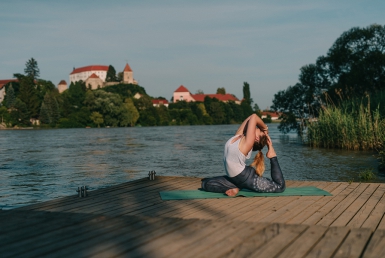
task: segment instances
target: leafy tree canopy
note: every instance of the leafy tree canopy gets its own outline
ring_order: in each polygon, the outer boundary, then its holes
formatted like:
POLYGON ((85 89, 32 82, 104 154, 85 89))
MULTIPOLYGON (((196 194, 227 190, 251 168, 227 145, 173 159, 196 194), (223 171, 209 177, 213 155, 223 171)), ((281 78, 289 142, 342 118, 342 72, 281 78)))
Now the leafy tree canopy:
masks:
POLYGON ((221 94, 225 95, 226 93, 226 91, 224 87, 220 88, 217 89, 217 94, 221 94))
POLYGON ((299 82, 293 86, 289 86, 286 90, 280 91, 274 96, 272 109, 286 113, 287 119, 282 120, 285 130, 302 128, 297 126, 297 121, 292 117, 299 118, 303 121, 311 117, 318 116, 320 108, 330 102, 337 104, 342 100, 350 99, 356 97, 361 97, 367 94, 374 93, 385 89, 385 26, 374 24, 364 28, 355 27, 343 33, 333 44, 325 56, 320 56, 314 64, 309 64, 304 66, 300 69, 299 82))

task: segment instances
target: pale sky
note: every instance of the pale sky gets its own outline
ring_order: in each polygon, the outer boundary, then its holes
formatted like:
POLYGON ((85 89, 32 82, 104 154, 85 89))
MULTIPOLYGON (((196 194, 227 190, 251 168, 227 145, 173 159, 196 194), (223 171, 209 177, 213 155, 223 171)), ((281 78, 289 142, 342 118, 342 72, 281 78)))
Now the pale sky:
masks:
POLYGON ((134 72, 134 77, 146 90, 149 95, 155 97, 162 96, 170 100, 174 91, 182 84, 194 94, 199 90, 209 93, 216 93, 216 89, 220 87, 242 99, 243 95, 242 86, 245 81, 250 84, 251 98, 263 109, 270 106, 275 93, 295 84, 298 80, 299 70, 302 66, 315 62, 317 57, 325 55, 336 39, 344 32, 353 27, 366 27, 375 23, 385 25, 385 1, 328 0, 254 1, 234 1, 216 0, 210 1, 158 0, 140 1, 118 0, 114 1, 86 0, 77 1, 21 0, 10 1, 0 0, 0 79, 12 79, 14 73, 24 73, 25 62, 32 57, 37 61, 40 69, 40 78, 52 81, 56 86, 62 78, 69 83, 69 75, 74 67, 93 65, 113 65, 117 72, 122 71, 127 61, 134 72))

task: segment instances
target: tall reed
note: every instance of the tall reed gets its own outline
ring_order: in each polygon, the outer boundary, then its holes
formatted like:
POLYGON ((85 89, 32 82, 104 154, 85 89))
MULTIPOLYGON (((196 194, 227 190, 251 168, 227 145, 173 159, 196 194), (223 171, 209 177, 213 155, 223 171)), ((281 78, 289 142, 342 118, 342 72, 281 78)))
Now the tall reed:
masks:
POLYGON ((385 140, 385 123, 381 121, 379 105, 372 113, 370 107, 370 101, 364 104, 362 102, 357 105, 357 101, 351 100, 352 101, 346 102, 338 107, 331 105, 322 109, 317 120, 309 123, 307 128, 306 141, 309 145, 315 147, 338 148, 350 150, 370 150, 379 148, 385 140))

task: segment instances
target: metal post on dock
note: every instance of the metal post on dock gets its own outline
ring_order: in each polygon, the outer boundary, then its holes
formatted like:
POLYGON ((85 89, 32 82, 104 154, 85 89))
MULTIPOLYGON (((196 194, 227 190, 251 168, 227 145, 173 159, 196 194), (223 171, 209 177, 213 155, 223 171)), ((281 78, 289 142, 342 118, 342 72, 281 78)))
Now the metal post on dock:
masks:
POLYGON ((86 186, 80 186, 82 187, 77 187, 79 188, 75 191, 78 192, 78 197, 85 197, 89 194, 87 193, 88 187, 86 186))
POLYGON ((154 171, 149 171, 148 176, 149 176, 149 180, 155 180, 155 176, 156 172, 154 171))

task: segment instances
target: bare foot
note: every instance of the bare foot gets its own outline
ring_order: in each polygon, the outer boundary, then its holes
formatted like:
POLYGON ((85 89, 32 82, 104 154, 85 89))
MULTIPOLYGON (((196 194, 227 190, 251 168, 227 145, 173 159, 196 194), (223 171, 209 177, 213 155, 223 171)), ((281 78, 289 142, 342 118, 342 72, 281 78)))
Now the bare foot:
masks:
POLYGON ((239 191, 239 189, 237 188, 232 188, 234 189, 230 189, 225 192, 227 194, 225 195, 232 196, 236 196, 239 191))
POLYGON ((267 139, 268 152, 266 153, 266 157, 270 159, 277 156, 275 150, 274 150, 272 142, 270 136, 267 135, 267 137, 268 141, 267 139))

